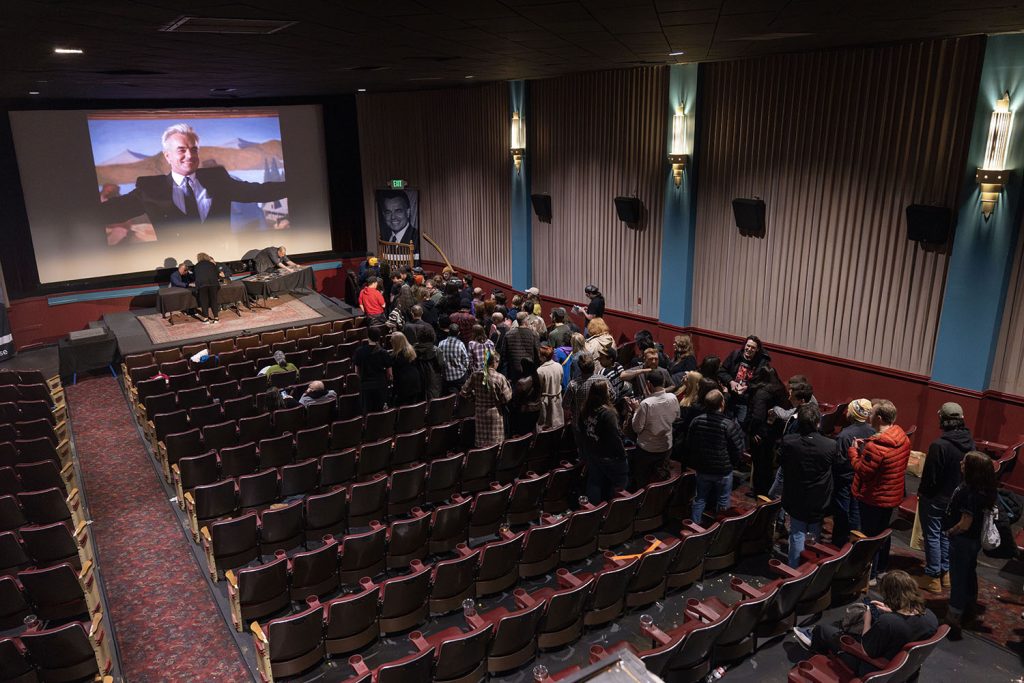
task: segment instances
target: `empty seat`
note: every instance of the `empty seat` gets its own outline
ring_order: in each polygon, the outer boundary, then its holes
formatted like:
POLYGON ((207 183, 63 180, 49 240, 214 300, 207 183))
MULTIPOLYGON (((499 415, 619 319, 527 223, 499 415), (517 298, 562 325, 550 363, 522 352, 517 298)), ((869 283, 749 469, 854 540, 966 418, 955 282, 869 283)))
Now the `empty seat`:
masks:
POLYGON ((304 459, 309 458, 316 458, 329 451, 329 447, 330 433, 328 425, 324 424, 319 426, 302 429, 295 433, 295 450, 299 457, 304 459))
POLYGON ((476 593, 478 597, 489 595, 503 591, 516 583, 518 579, 518 561, 522 552, 524 533, 509 534, 500 540, 488 543, 481 547, 481 552, 476 581, 476 593))
POLYGON ((263 618, 281 610, 289 605, 288 574, 288 559, 281 557, 255 567, 239 569, 236 574, 230 570, 224 574, 229 586, 228 592, 232 621, 237 631, 243 631, 245 623, 251 620, 263 618))
POLYGON ((172 468, 173 477, 177 491, 179 506, 185 508, 184 493, 193 489, 197 486, 211 484, 217 481, 219 475, 217 457, 215 452, 211 451, 202 455, 183 458, 172 468))
POLYGON ((319 604, 296 614, 272 620, 263 629, 257 624, 252 625, 258 666, 265 680, 297 675, 311 668, 323 659, 325 652, 323 620, 323 612, 319 604))
POLYGON ((81 504, 77 489, 68 495, 64 488, 53 487, 45 490, 23 492, 16 495, 25 517, 30 523, 42 525, 57 522, 64 522, 71 523, 73 518, 75 523, 82 521, 81 504))
POLYGON ((676 486, 680 479, 678 474, 662 481, 652 482, 644 488, 639 505, 634 518, 634 532, 639 533, 644 533, 661 527, 664 522, 664 513, 674 493, 676 486))
POLYGON ((358 651, 377 640, 380 634, 378 618, 379 588, 370 581, 363 588, 362 592, 343 596, 332 600, 324 604, 324 612, 326 616, 325 639, 327 653, 332 656, 342 655, 358 651))
POLYGON ((463 471, 463 492, 474 493, 488 489, 491 482, 495 481, 499 445, 495 444, 487 447, 470 449, 466 453, 463 471))
POLYGON ((3 637, 0 641, 0 672, 3 672, 5 683, 36 683, 39 679, 35 669, 28 659, 26 650, 21 643, 13 638, 3 637))
POLYGON ((572 464, 566 461, 561 461, 560 466, 550 471, 551 477, 547 490, 545 494, 543 510, 548 513, 562 513, 568 509, 570 496, 578 487, 582 466, 578 463, 572 464))
POLYGON ((337 453, 327 453, 320 458, 320 479, 319 484, 322 489, 339 484, 344 484, 355 480, 357 454, 354 449, 348 449, 337 453))
POLYGON ((295 452, 293 440, 291 434, 284 434, 280 436, 261 439, 258 444, 260 468, 266 468, 281 467, 294 461, 295 452))
MULTIPOLYGON (((605 624, 619 617, 625 608, 625 596, 627 587, 639 563, 634 559, 623 561, 610 559, 610 553, 606 553, 605 567, 594 574, 594 588, 587 603, 584 619, 585 626, 597 626, 605 624)), ((584 581, 590 577, 586 574, 581 574, 577 577, 584 581)))
POLYGON ((191 491, 184 494, 186 510, 189 516, 194 540, 199 543, 200 537, 200 530, 210 522, 234 515, 238 506, 236 489, 234 480, 227 479, 208 485, 198 485, 191 491))
POLYGON ((521 578, 529 578, 546 574, 556 566, 559 560, 557 550, 560 545, 569 521, 567 517, 556 520, 550 517, 545 517, 542 524, 528 528, 525 535, 523 551, 519 563, 519 574, 521 578))
POLYGON ((756 639, 755 631, 763 613, 775 596, 775 590, 769 590, 760 597, 743 599, 729 606, 717 597, 710 597, 701 602, 693 601, 693 612, 695 616, 703 617, 704 621, 715 621, 728 615, 728 623, 715 642, 713 656, 715 662, 731 662, 752 654, 755 650, 756 639))
POLYGON ((745 512, 723 518, 713 526, 718 528, 714 538, 706 551, 705 562, 705 571, 709 570, 714 571, 728 568, 735 564, 739 555, 739 543, 745 528, 756 513, 756 507, 745 512))
POLYGON ((278 550, 289 550, 304 543, 303 525, 303 501, 296 501, 290 504, 274 506, 260 514, 260 544, 261 554, 268 555, 278 550))
POLYGON ((546 606, 545 601, 538 601, 532 606, 512 612, 500 607, 481 615, 483 620, 494 625, 495 631, 488 657, 488 670, 491 675, 515 669, 528 663, 535 657, 537 645, 537 631, 546 606))
POLYGON ((430 531, 430 514, 418 509, 412 509, 412 519, 394 521, 388 527, 388 543, 387 566, 391 568, 405 566, 415 559, 423 559, 427 554, 427 548, 430 531))
POLYGON ((428 401, 426 420, 426 425, 431 426, 441 425, 452 421, 454 417, 454 413, 455 403, 457 399, 456 395, 452 394, 447 396, 432 399, 428 401))
POLYGON ((429 611, 434 614, 441 614, 461 609, 463 601, 474 597, 476 593, 475 578, 480 556, 480 549, 470 550, 463 545, 460 549, 460 555, 454 559, 437 561, 433 566, 433 583, 429 600, 429 611))
POLYGON ((739 553, 741 557, 770 552, 775 539, 775 529, 782 505, 781 497, 774 500, 764 496, 758 496, 755 513, 744 529, 739 541, 739 553))
POLYGON ((429 554, 437 554, 452 550, 460 543, 468 541, 469 520, 472 513, 472 499, 453 495, 451 504, 438 506, 433 510, 429 546, 429 554))
POLYGON ((16 496, 8 495, 0 496, 0 531, 13 531, 27 524, 27 520, 23 512, 16 496))
POLYGON ((273 416, 274 427, 276 435, 281 435, 287 433, 293 434, 306 426, 306 410, 304 406, 300 405, 290 408, 284 408, 274 411, 273 416))
POLYGON ((222 402, 223 413, 226 419, 233 420, 237 422, 243 418, 252 417, 257 414, 257 406, 255 396, 251 395, 243 395, 236 398, 228 399, 222 402))
POLYGON ((433 678, 436 683, 442 683, 485 680, 487 673, 487 655, 493 632, 493 625, 487 623, 464 634, 456 627, 452 627, 432 636, 427 640, 434 646, 436 654, 433 678))
POLYGON ((231 477, 254 473, 259 469, 259 460, 255 444, 250 442, 237 446, 225 447, 221 449, 220 454, 221 469, 224 476, 231 477))
POLYGON ((541 650, 558 648, 576 641, 583 634, 585 607, 596 582, 592 576, 583 582, 563 568, 558 570, 556 577, 560 588, 543 588, 528 595, 534 601, 547 600, 547 608, 538 629, 538 646, 541 650))
POLYGON ((531 471, 526 473, 523 477, 515 480, 507 511, 507 519, 510 524, 515 525, 524 524, 535 521, 540 517, 542 502, 550 474, 539 475, 531 471))
POLYGON ((243 566, 259 556, 257 513, 251 512, 238 518, 216 521, 201 529, 201 536, 209 573, 214 581, 218 581, 218 572, 243 566))
POLYGON ((428 434, 426 454, 426 459, 432 459, 444 456, 458 449, 459 443, 459 432, 460 426, 458 422, 451 422, 437 426, 433 426, 428 429, 428 434))
POLYGON ((310 458, 300 462, 283 466, 280 470, 280 494, 282 498, 310 493, 316 489, 318 481, 318 461, 314 458, 310 458))
POLYGON ((291 559, 291 574, 290 595, 292 600, 301 601, 311 595, 322 597, 337 590, 339 585, 338 570, 338 543, 333 540, 314 550, 296 553, 291 559))
MULTIPOLYGON (((11 629, 22 626, 24 618, 33 612, 19 583, 11 576, 0 575, 0 629, 11 629)), ((0 668, 0 672, 5 676, 2 680, 7 681, 8 679, 4 670, 0 668)))
POLYGON ((192 427, 196 427, 201 429, 206 426, 218 423, 224 420, 220 405, 216 403, 210 403, 204 405, 192 407, 188 411, 189 423, 192 427))
POLYGON ((608 548, 621 544, 631 538, 634 532, 634 524, 637 511, 644 491, 633 493, 623 492, 609 501, 605 517, 600 526, 598 534, 598 548, 608 548))
POLYGON ((424 401, 399 407, 396 417, 394 426, 396 434, 402 434, 420 430, 426 426, 426 422, 427 402, 424 401))
POLYGON ((473 538, 495 534, 503 523, 512 491, 512 484, 507 484, 503 486, 495 483, 490 490, 482 491, 475 496, 470 521, 469 536, 473 538))
POLYGON ((667 572, 667 586, 669 589, 687 587, 703 577, 705 555, 707 550, 714 538, 717 531, 714 527, 706 529, 686 520, 682 526, 680 534, 681 541, 680 548, 673 561, 669 566, 667 572))
POLYGON ((394 471, 390 477, 387 510, 388 517, 404 514, 425 502, 425 495, 427 468, 427 464, 420 464, 394 471))
POLYGON ((252 442, 257 443, 262 440, 273 436, 271 417, 270 413, 265 413, 239 419, 238 424, 239 443, 247 443, 252 442))
POLYGON ((345 489, 340 487, 328 492, 316 495, 309 495, 303 501, 305 512, 305 523, 304 536, 307 543, 318 540, 327 535, 337 536, 343 533, 347 528, 347 493, 345 489))
POLYGON ((41 679, 45 681, 76 681, 107 673, 113 664, 108 655, 108 647, 99 614, 89 623, 74 622, 50 629, 21 633, 20 639, 38 669, 41 679))
POLYGON ((569 523, 559 551, 560 562, 573 562, 578 561, 592 554, 597 550, 598 536, 598 531, 603 520, 607 505, 606 501, 597 506, 588 505, 569 514, 569 523))
POLYGON ((334 451, 340 451, 349 448, 357 447, 361 444, 362 420, 360 417, 353 417, 348 419, 335 421, 331 425, 330 449, 334 451))
POLYGON ((395 433, 395 422, 397 413, 397 409, 389 409, 384 411, 368 413, 365 417, 363 436, 363 441, 377 441, 383 439, 391 439, 395 433))
POLYGON ((399 433, 394 440, 394 448, 391 457, 391 466, 394 467, 414 462, 418 462, 425 459, 427 439, 425 428, 408 433, 399 433))
POLYGON ((232 447, 237 446, 239 442, 235 420, 227 420, 219 423, 206 425, 202 429, 202 438, 205 447, 210 450, 219 451, 232 447))
POLYGON ((386 438, 372 443, 365 443, 360 449, 357 464, 357 479, 364 480, 374 477, 380 473, 387 472, 390 466, 390 460, 392 445, 390 438, 386 438))
POLYGON ((425 621, 428 613, 427 603, 429 594, 431 577, 430 569, 417 560, 411 562, 409 574, 388 579, 380 584, 381 594, 379 621, 381 632, 387 634, 405 631, 425 621))
POLYGON ((460 453, 444 458, 439 458, 430 462, 427 480, 426 499, 428 503, 437 503, 447 500, 460 490, 463 464, 463 457, 460 453))
POLYGON ((243 510, 257 510, 267 507, 277 501, 280 495, 279 490, 278 476, 276 470, 271 469, 253 474, 240 476, 237 480, 239 507, 243 510))
POLYGON ((522 474, 525 469, 525 465, 533 438, 533 433, 507 439, 501 445, 497 466, 496 480, 503 484, 511 482, 522 474))
POLYGON ((349 526, 354 527, 364 526, 373 520, 383 520, 385 516, 388 487, 388 478, 380 473, 375 480, 352 484, 349 490, 349 526))
POLYGON ((386 546, 386 528, 379 525, 367 532, 358 534, 350 534, 344 537, 341 544, 339 571, 339 577, 342 584, 356 584, 362 576, 372 578, 384 570, 385 566, 386 546))
POLYGON ((751 599, 759 599, 768 593, 773 593, 773 598, 768 603, 760 616, 755 633, 757 637, 768 638, 784 633, 795 626, 797 617, 796 608, 806 589, 813 581, 819 567, 815 564, 805 563, 795 570, 776 560, 771 560, 768 565, 783 577, 756 588, 737 579, 731 582, 731 587, 736 591, 751 599))
POLYGON ((667 570, 679 549, 680 544, 677 538, 668 538, 663 541, 648 535, 645 542, 658 547, 649 548, 639 559, 637 568, 631 579, 626 591, 626 607, 632 607, 650 604, 664 597, 666 589, 666 580, 667 570))

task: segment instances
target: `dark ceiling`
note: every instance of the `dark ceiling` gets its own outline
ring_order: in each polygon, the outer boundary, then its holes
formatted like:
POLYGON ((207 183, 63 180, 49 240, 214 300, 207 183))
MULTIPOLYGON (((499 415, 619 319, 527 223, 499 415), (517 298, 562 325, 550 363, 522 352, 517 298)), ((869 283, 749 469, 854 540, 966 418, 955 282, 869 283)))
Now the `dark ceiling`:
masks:
POLYGON ((690 61, 725 60, 765 54, 943 36, 1024 31, 1024 3, 1005 0, 848 0, 844 1, 812 0, 414 0, 193 2, 183 1, 14 0, 4 3, 0 49, 0 98, 17 100, 300 97, 352 92, 359 88, 393 91, 482 81, 547 77, 564 73, 690 61), (81 48, 84 55, 55 55, 54 47, 81 48), (209 19, 249 20, 222 25, 209 19), (161 30, 180 23, 178 31, 161 30))

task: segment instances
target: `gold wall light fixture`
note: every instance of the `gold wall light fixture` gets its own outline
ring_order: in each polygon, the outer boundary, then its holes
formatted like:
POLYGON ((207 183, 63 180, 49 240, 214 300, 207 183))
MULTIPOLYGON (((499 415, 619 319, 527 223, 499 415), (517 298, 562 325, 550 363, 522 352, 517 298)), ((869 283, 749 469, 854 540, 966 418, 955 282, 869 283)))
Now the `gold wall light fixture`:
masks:
POLYGON ((511 135, 510 150, 517 174, 520 174, 524 154, 526 146, 526 137, 525 124, 518 111, 514 111, 512 116, 511 127, 511 135))
POLYGON ((1008 180, 1010 172, 1006 167, 1007 156, 1012 127, 1013 115, 1009 107, 1009 93, 1005 92, 1003 97, 997 101, 992 114, 983 165, 976 170, 976 181, 979 185, 983 215, 985 220, 989 219, 1008 180))
POLYGON ((680 104, 676 108, 672 123, 672 140, 668 158, 672 166, 672 171, 675 187, 680 188, 683 171, 689 161, 686 116, 683 108, 680 104))

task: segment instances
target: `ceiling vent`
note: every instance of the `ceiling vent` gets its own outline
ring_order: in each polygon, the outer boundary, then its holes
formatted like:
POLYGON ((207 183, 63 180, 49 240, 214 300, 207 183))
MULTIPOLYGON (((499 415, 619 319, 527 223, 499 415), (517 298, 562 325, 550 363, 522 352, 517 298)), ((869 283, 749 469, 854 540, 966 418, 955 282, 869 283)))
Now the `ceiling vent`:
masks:
POLYGON ((207 17, 181 16, 159 29, 163 32, 186 33, 248 34, 255 35, 269 35, 280 31, 297 23, 296 21, 264 19, 213 18, 207 17))

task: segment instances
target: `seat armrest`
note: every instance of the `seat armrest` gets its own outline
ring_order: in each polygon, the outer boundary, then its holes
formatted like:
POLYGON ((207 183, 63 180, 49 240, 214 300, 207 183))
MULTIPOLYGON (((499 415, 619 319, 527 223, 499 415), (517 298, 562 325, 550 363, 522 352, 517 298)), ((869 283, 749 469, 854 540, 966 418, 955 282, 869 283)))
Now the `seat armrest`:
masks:
POLYGON ((776 559, 771 559, 769 562, 769 568, 776 574, 784 578, 797 578, 804 575, 806 572, 806 565, 802 565, 800 568, 792 568, 776 559))
POLYGON ((861 644, 848 635, 845 635, 840 638, 840 649, 845 653, 855 657, 861 661, 871 665, 876 669, 883 669, 889 665, 889 661, 881 658, 872 658, 865 652, 861 644))
POLYGON ((239 597, 237 577, 232 570, 225 571, 225 578, 228 585, 227 589, 232 622, 235 628, 238 632, 242 632, 244 628, 241 618, 240 595, 239 597))

